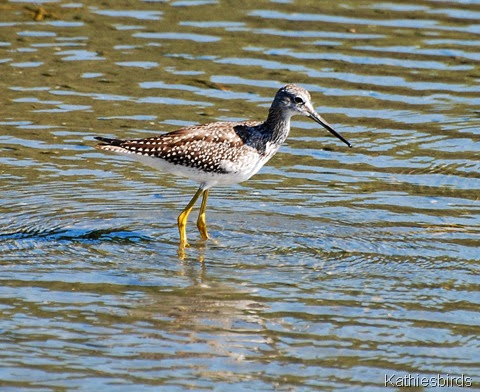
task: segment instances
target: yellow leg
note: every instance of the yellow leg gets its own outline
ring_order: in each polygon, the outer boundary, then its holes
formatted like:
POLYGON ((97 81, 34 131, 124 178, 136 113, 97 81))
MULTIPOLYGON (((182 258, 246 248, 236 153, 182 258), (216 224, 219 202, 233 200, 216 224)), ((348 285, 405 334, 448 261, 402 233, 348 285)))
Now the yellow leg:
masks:
POLYGON ((204 191, 203 192, 203 196, 200 210, 197 222, 197 227, 203 240, 205 240, 209 239, 209 236, 207 231, 206 222, 206 208, 208 197, 208 189, 204 191))
POLYGON ((187 243, 186 226, 188 217, 195 203, 199 197, 203 192, 203 188, 199 188, 191 200, 186 207, 178 217, 178 226, 180 237, 180 248, 184 248, 189 246, 188 241, 187 243))

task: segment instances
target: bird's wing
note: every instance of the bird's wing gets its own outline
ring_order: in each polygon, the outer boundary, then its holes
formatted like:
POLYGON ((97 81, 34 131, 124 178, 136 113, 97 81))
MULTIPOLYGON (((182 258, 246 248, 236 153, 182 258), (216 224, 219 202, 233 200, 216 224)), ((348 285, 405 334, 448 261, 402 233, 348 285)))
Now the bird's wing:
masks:
POLYGON ((218 122, 203 125, 184 128, 158 136, 141 139, 122 140, 96 137, 102 142, 96 147, 106 150, 121 153, 134 154, 162 159, 174 164, 200 169, 206 172, 227 173, 224 161, 235 161, 243 148, 247 148, 246 143, 250 127, 259 124, 254 122, 235 123, 231 122, 218 122))

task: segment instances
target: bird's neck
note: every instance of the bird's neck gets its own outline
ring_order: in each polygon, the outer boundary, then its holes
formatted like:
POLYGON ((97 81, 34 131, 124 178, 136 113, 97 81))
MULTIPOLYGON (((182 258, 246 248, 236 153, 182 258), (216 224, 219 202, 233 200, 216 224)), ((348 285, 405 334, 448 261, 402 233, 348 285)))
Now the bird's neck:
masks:
POLYGON ((272 105, 269 110, 269 113, 266 121, 262 125, 264 131, 266 136, 273 142, 280 144, 284 142, 289 134, 290 128, 290 124, 291 114, 285 111, 274 105, 272 105))

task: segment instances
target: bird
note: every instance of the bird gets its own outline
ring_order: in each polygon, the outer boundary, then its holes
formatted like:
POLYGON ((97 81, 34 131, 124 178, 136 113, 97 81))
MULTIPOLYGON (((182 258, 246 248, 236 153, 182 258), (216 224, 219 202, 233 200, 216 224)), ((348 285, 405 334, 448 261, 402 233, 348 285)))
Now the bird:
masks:
POLYGON ((189 245, 187 238, 187 220, 198 199, 202 197, 197 223, 199 234, 204 241, 209 239, 206 222, 206 208, 210 189, 215 186, 230 185, 246 181, 259 171, 277 152, 290 133, 290 121, 293 115, 302 115, 308 117, 318 123, 348 146, 352 147, 351 143, 342 136, 314 110, 310 94, 306 89, 295 84, 287 84, 276 92, 265 121, 216 122, 190 126, 156 136, 139 139, 119 139, 95 136, 100 143, 95 148, 112 152, 130 155, 145 164, 161 171, 188 178, 199 183, 199 187, 193 197, 177 218, 177 222, 180 239, 179 248, 182 252, 189 245))

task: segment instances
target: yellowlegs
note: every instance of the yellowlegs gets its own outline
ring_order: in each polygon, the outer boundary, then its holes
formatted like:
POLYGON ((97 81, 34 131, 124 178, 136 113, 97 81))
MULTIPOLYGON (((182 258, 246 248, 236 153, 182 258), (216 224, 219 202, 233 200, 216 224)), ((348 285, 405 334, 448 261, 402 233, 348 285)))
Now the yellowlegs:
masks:
POLYGON ((249 179, 276 153, 289 134, 291 117, 295 115, 304 115, 314 120, 350 147, 350 143, 332 128, 313 108, 309 92, 303 88, 293 84, 288 84, 278 90, 271 105, 267 119, 263 122, 246 121, 242 122, 218 122, 188 127, 158 136, 141 139, 125 140, 95 137, 102 142, 96 148, 119 153, 130 154, 143 163, 158 169, 194 180, 200 183, 199 188, 191 200, 178 217, 178 226, 180 237, 180 250, 188 246, 186 231, 187 219, 198 198, 203 194, 197 225, 201 238, 206 241, 209 237, 206 225, 206 208, 209 189, 216 185, 225 185, 238 183, 249 179))

